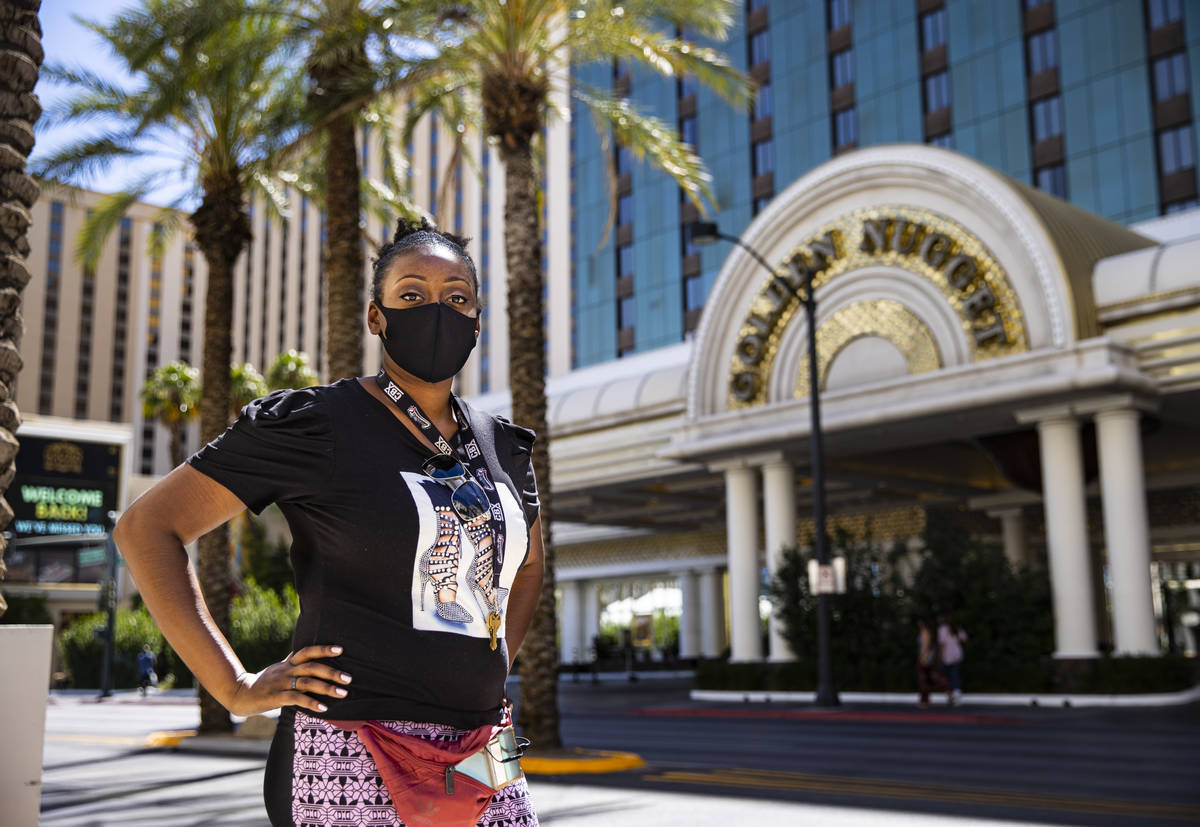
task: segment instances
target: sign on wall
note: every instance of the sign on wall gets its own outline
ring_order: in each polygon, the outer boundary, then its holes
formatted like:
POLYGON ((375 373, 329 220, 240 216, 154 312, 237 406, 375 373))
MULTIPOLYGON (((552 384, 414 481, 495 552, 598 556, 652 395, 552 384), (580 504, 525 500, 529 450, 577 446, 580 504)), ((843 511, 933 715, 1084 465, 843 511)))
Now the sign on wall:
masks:
POLYGON ((102 535, 107 531, 106 514, 116 509, 120 477, 121 449, 120 445, 98 442, 19 435, 20 447, 16 462, 16 475, 6 494, 14 513, 12 528, 18 538, 88 534, 102 535))

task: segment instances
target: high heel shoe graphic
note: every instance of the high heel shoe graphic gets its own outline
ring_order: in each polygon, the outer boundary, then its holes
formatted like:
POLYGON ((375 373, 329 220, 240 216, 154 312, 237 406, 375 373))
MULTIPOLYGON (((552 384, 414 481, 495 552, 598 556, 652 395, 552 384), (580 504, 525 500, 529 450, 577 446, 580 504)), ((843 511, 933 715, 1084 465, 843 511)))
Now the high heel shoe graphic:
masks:
POLYGON ((508 593, 508 589, 497 586, 494 577, 494 539, 485 521, 467 523, 465 527, 475 547, 475 553, 468 571, 468 584, 485 616, 491 648, 496 650, 503 602, 508 593))
POLYGON ((420 595, 420 608, 424 611, 426 587, 432 586, 436 602, 435 613, 444 620, 457 623, 471 623, 473 616, 457 602, 457 571, 461 553, 458 524, 450 507, 438 506, 435 509, 437 517, 437 539, 421 557, 418 564, 418 572, 421 580, 420 595))

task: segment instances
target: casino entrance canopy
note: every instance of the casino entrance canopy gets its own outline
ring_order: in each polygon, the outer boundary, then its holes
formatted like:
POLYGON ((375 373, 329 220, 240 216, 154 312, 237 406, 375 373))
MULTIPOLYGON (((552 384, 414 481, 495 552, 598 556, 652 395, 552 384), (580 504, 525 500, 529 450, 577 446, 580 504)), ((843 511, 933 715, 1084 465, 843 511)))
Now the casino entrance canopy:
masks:
MULTIPOLYGON (((1111 604, 1111 634, 1118 652, 1158 652, 1150 589, 1150 561, 1200 558, 1200 238, 1162 244, 1021 184, 963 156, 931 147, 902 145, 865 149, 836 158, 791 184, 740 235, 776 269, 773 275, 738 246, 730 245, 693 341, 574 373, 549 384, 556 522, 561 580, 582 582, 632 571, 681 575, 772 561, 778 546, 811 535, 808 388, 815 380, 821 389, 831 523, 862 527, 870 520, 876 537, 917 535, 929 507, 959 509, 984 534, 1002 536, 1014 561, 1046 552, 1054 595, 1058 656, 1091 656, 1108 633, 1103 607, 1111 604), (788 288, 802 281, 806 269, 816 273, 818 377, 808 376, 805 316, 788 288), (1099 559, 1108 561, 1109 593, 1095 571, 1099 559)), ((731 579, 729 627, 735 661, 759 658, 757 592, 740 594, 731 579)), ((712 641, 696 639, 681 646, 705 653, 712 641)))

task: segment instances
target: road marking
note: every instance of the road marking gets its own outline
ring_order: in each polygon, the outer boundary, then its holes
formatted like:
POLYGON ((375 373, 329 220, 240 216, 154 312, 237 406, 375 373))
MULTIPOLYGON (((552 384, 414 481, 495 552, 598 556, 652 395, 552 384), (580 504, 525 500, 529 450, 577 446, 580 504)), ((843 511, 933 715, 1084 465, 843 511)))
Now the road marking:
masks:
POLYGON ((989 804, 1022 808, 1065 810, 1080 813, 1112 815, 1147 816, 1200 823, 1200 808, 1192 806, 1108 800, 1004 790, 996 790, 878 779, 814 775, 777 771, 733 769, 701 772, 670 771, 655 775, 642 776, 646 781, 662 783, 682 783, 783 790, 802 790, 832 794, 928 800, 958 803, 989 804))
POLYGON ((104 745, 131 746, 144 745, 145 737, 129 736, 111 736, 76 734, 62 734, 50 733, 45 736, 46 741, 60 742, 81 743, 104 745))

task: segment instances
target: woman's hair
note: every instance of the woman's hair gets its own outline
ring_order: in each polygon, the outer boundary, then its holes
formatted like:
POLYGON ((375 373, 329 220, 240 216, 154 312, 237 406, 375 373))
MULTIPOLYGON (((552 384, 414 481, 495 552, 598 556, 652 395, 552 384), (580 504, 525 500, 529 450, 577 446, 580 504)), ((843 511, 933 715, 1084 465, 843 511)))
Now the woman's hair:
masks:
POLYGON ((473 261, 465 249, 471 239, 439 230, 423 216, 419 222, 404 218, 399 218, 391 241, 383 246, 373 261, 372 297, 376 304, 380 302, 380 290, 383 279, 391 262, 402 253, 424 246, 442 247, 452 252, 464 262, 469 272, 478 303, 479 297, 479 284, 475 266, 473 261))

